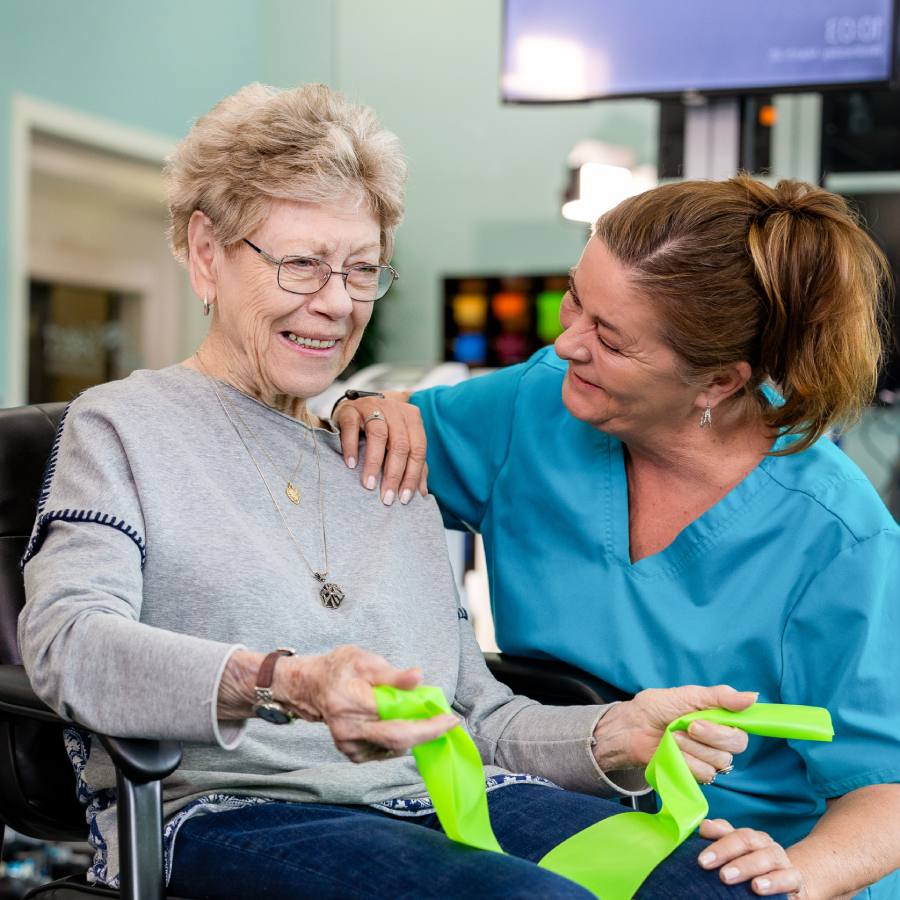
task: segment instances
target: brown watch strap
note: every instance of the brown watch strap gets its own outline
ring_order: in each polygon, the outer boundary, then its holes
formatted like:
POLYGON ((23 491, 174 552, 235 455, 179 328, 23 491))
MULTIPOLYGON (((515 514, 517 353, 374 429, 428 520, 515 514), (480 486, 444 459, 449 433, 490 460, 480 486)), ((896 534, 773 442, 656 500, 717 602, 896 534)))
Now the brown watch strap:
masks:
POLYGON ((291 656, 295 654, 294 650, 287 648, 278 648, 265 656, 260 666, 256 682, 256 687, 260 689, 267 689, 271 688, 274 675, 274 671, 275 665, 280 658, 284 656, 291 656))

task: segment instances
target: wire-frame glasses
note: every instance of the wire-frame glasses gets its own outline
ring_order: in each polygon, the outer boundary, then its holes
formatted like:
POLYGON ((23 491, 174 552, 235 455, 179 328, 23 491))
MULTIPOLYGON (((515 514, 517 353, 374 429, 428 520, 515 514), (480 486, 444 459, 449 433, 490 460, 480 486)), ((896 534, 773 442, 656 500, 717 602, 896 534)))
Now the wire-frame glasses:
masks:
POLYGON ((380 265, 361 263, 351 266, 345 271, 335 270, 326 262, 315 257, 285 256, 279 259, 267 253, 247 239, 242 240, 269 263, 277 267, 277 282, 283 290, 296 294, 313 294, 325 286, 333 274, 341 275, 346 290, 351 299, 362 302, 372 302, 383 297, 399 275, 390 265, 380 265))

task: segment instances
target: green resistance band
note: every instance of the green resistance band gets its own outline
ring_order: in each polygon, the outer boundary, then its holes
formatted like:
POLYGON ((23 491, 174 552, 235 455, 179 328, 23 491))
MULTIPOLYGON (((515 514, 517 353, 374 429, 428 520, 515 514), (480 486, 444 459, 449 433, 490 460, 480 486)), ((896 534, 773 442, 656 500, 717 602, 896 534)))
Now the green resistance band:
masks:
MULTIPOLYGON (((633 812, 611 816, 575 834, 546 854, 538 864, 579 884, 603 900, 630 900, 651 871, 690 835, 708 813, 708 805, 674 739, 673 731, 686 730, 690 722, 698 719, 739 728, 753 734, 770 737, 830 741, 834 734, 828 710, 816 707, 759 703, 741 712, 713 709, 693 712, 670 723, 646 770, 646 779, 659 795, 662 809, 656 814, 633 812)), ((456 726, 438 739, 413 747, 413 754, 446 835, 455 841, 484 850, 503 853, 489 822, 483 767, 477 748, 462 727, 456 726)), ((388 686, 374 687, 377 708, 381 719, 423 719, 452 711, 439 688, 423 686, 407 692, 388 686)))
MULTIPOLYGON (((445 833, 453 840, 480 849, 503 853, 490 825, 483 768, 480 755, 473 741, 461 726, 456 726, 437 739, 413 747, 412 752, 445 833)), ((390 686, 375 686, 374 691, 379 716, 383 719, 425 719, 452 711, 441 689, 424 685, 407 692, 390 686)))
POLYGON ((661 809, 657 814, 634 812, 613 816, 583 830, 560 844, 548 853, 539 864, 580 884, 604 900, 629 900, 651 872, 687 838, 707 815, 708 803, 690 771, 672 732, 686 729, 691 722, 698 719, 739 728, 749 733, 770 737, 830 741, 834 735, 829 712, 819 707, 758 703, 741 712, 713 709, 693 712, 670 723, 646 769, 645 777, 660 797, 661 809))

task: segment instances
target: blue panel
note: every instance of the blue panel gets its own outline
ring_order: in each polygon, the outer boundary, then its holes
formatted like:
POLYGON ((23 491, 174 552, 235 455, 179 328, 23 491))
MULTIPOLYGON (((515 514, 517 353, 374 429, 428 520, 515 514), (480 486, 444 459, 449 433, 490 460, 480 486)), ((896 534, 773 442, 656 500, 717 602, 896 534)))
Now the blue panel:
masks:
POLYGON ((737 91, 886 81, 892 73, 894 0, 693 0, 576 0, 507 0, 504 30, 504 62, 503 93, 506 100, 566 100, 615 95, 638 95, 706 91, 737 91))

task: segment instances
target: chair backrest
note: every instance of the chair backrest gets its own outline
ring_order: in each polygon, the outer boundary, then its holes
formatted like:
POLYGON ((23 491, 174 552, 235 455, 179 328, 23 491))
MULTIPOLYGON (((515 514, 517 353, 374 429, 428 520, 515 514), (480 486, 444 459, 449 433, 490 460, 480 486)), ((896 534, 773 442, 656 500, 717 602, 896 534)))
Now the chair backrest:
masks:
MULTIPOLYGON (((0 665, 21 665, 16 636, 16 622, 24 601, 24 587, 19 565, 33 526, 39 494, 58 423, 67 405, 59 403, 0 410, 0 665)), ((0 717, 0 821, 25 834, 48 839, 83 839, 86 831, 83 808, 77 803, 72 769, 64 748, 60 725, 11 715, 0 717)))
POLYGON ((58 423, 65 409, 65 404, 57 403, 0 410, 0 664, 21 664, 16 639, 16 621, 24 603, 24 591, 19 565, 33 526, 38 496, 58 423))

